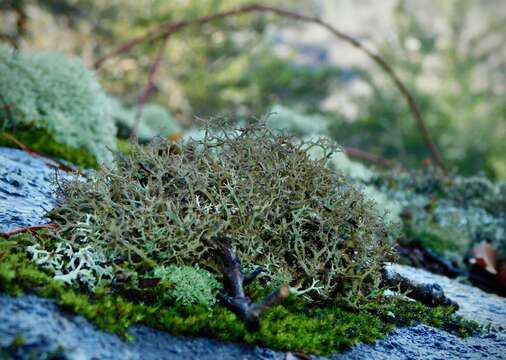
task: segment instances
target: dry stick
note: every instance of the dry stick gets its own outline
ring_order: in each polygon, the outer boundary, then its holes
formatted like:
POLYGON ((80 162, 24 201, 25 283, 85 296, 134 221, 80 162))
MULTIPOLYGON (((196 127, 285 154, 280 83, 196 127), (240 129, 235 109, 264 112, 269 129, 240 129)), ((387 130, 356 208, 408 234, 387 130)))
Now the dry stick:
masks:
POLYGON ((350 157, 380 165, 389 168, 399 167, 401 165, 396 162, 392 160, 386 159, 382 157, 365 151, 357 148, 344 146, 343 148, 345 153, 350 157))
POLYGON ((59 227, 60 226, 54 223, 49 223, 47 224, 43 224, 26 227, 20 228, 15 229, 1 234, 2 236, 7 238, 21 233, 32 232, 34 232, 43 229, 55 229, 59 227))
POLYGON ((153 87, 155 78, 160 67, 169 37, 167 34, 160 47, 153 63, 150 69, 147 82, 139 98, 137 111, 135 116, 131 134, 130 137, 130 141, 136 143, 138 140, 138 130, 144 107, 149 97, 149 93, 153 87))
POLYGON ((83 173, 78 169, 74 167, 65 164, 57 159, 53 158, 48 158, 40 153, 27 146, 17 139, 12 135, 6 132, 0 134, 2 136, 17 146, 22 150, 33 156, 40 158, 47 166, 52 168, 59 169, 66 172, 75 172, 83 176, 83 173), (57 165, 55 165, 48 161, 48 159, 53 161, 57 165))
MULTIPOLYGON (((283 285, 269 294, 259 303, 255 303, 245 294, 244 287, 253 281, 260 273, 263 269, 259 268, 248 276, 245 276, 242 270, 241 263, 234 251, 230 246, 225 246, 221 249, 224 265, 223 273, 225 287, 219 292, 219 297, 224 306, 233 312, 244 321, 249 329, 255 331, 259 330, 261 317, 265 311, 286 299, 289 295, 289 289, 287 284, 283 285)), ((227 238, 225 241, 230 242, 227 238)))
POLYGON ((100 59, 95 64, 95 68, 99 68, 107 59, 129 51, 133 47, 147 40, 153 40, 170 35, 183 29, 190 26, 199 26, 223 18, 254 12, 266 12, 293 19, 309 23, 314 23, 326 29, 338 38, 350 44, 356 48, 362 51, 374 61, 392 80, 405 99, 423 139, 426 146, 429 150, 432 158, 436 165, 447 174, 447 170, 439 151, 432 138, 420 111, 412 94, 402 82, 391 66, 379 55, 373 52, 364 46, 358 41, 350 36, 338 30, 328 23, 317 17, 313 17, 274 7, 257 4, 252 4, 232 10, 220 12, 197 18, 190 20, 164 23, 144 35, 131 40, 100 59))

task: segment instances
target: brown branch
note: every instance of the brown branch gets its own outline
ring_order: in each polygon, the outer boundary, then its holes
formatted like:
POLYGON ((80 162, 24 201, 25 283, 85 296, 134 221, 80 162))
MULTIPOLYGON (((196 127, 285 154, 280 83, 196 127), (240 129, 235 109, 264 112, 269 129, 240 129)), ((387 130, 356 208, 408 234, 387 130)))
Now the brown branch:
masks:
POLYGON ((135 46, 145 41, 151 41, 168 36, 184 29, 190 26, 200 26, 210 22, 228 17, 257 12, 270 13, 304 22, 316 24, 326 29, 338 38, 350 44, 363 52, 377 64, 392 80, 405 99, 427 148, 436 165, 442 169, 445 174, 447 171, 445 165, 438 149, 431 136, 427 126, 412 94, 403 83, 393 69, 380 55, 375 53, 366 47, 357 40, 350 36, 340 31, 329 23, 317 17, 310 16, 270 6, 258 4, 251 4, 236 9, 216 13, 184 21, 163 23, 154 29, 149 31, 144 35, 131 40, 98 60, 95 64, 95 68, 99 68, 107 59, 127 52, 135 46))
POLYGON ((78 169, 68 165, 62 162, 57 159, 52 158, 48 158, 31 148, 26 145, 17 139, 12 135, 6 132, 0 134, 2 136, 17 146, 22 150, 35 157, 39 158, 49 167, 61 170, 67 172, 75 172, 83 176, 85 175, 78 169), (48 159, 54 162, 55 164, 48 161, 48 159))
POLYGON ((345 153, 350 157, 360 160, 365 161, 383 166, 389 168, 400 167, 400 164, 392 160, 386 159, 382 157, 365 151, 357 148, 344 146, 343 148, 345 153))
POLYGON ((238 316, 241 320, 245 322, 248 328, 253 331, 259 330, 261 317, 264 312, 273 306, 281 302, 289 296, 289 289, 287 285, 283 285, 268 295, 259 303, 255 303, 245 294, 244 287, 255 279, 261 272, 263 268, 257 268, 250 276, 245 276, 241 269, 241 264, 239 259, 230 247, 224 247, 221 251, 224 262, 224 268, 223 272, 225 281, 225 286, 219 294, 219 298, 224 305, 238 316))
POLYGON ((166 35, 159 49, 152 65, 149 72, 147 82, 139 98, 138 102, 138 106, 134 120, 130 137, 130 141, 134 142, 138 142, 138 130, 140 123, 145 103, 146 103, 149 97, 149 94, 154 85, 154 82, 162 61, 169 38, 169 35, 166 35))
POLYGON ((1 233, 1 237, 2 236, 6 238, 14 236, 22 233, 31 232, 31 233, 42 229, 55 229, 59 227, 60 226, 54 223, 49 223, 47 224, 43 224, 26 227, 20 228, 15 229, 7 232, 1 233))

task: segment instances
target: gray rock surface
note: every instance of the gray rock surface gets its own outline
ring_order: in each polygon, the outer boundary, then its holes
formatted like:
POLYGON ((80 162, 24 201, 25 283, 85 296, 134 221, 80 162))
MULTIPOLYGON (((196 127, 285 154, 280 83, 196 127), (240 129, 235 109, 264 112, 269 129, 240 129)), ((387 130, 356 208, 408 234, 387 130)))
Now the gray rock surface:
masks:
MULTIPOLYGON (((0 349, 0 358, 29 359, 44 359, 57 353, 63 359, 266 359, 278 359, 291 358, 284 353, 261 348, 200 338, 177 337, 143 326, 130 327, 129 333, 134 336, 133 342, 126 342, 116 335, 102 332, 84 318, 67 313, 59 309, 52 301, 31 295, 15 298, 0 293, 0 349), (20 334, 25 343, 14 351, 4 349, 20 334)), ((443 331, 422 325, 399 329, 374 345, 362 344, 356 346, 343 354, 337 354, 331 359, 481 359, 506 359, 506 332, 502 330, 462 339, 443 331)), ((55 172, 40 159, 18 150, 0 148, 0 232, 45 222, 44 215, 55 203, 52 181, 55 172)), ((450 298, 459 304, 461 315, 484 324, 491 323, 496 329, 506 325, 506 299, 485 293, 478 289, 422 270, 392 264, 392 269, 416 281, 424 283, 438 282, 450 298)))
POLYGON ((23 227, 48 222, 44 217, 44 213, 53 207, 55 202, 55 197, 53 191, 53 181, 55 178, 55 169, 48 166, 46 162, 52 163, 51 160, 33 156, 23 151, 17 149, 5 148, 0 147, 0 232, 4 232, 12 230, 19 227, 23 227))
POLYGON ((459 304, 459 309, 457 313, 465 318, 476 321, 485 326, 490 325, 495 328, 502 328, 506 331, 506 298, 493 294, 485 292, 477 288, 447 277, 431 273, 425 270, 397 264, 392 264, 389 268, 403 276, 415 282, 422 283, 437 283, 442 287, 447 297, 459 304))
POLYGON ((9 345, 17 335, 21 335, 24 341, 14 354, 21 359, 28 358, 31 353, 38 358, 43 358, 48 354, 57 352, 61 348, 67 359, 133 360, 184 359, 284 359, 284 353, 256 347, 218 341, 202 338, 177 337, 143 326, 130 327, 129 332, 135 340, 128 342, 114 334, 102 332, 81 316, 74 316, 59 309, 53 301, 31 295, 27 295, 17 298, 0 293, 0 346, 5 347, 9 345))

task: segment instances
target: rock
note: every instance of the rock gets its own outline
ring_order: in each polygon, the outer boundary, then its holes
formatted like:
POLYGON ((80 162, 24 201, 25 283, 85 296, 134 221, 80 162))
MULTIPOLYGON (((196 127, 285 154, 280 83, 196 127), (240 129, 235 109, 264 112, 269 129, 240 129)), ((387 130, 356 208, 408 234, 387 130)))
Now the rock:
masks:
POLYGON ((388 268, 415 282, 422 283, 435 283, 441 286, 446 296, 455 302, 459 305, 459 309, 457 313, 465 318, 476 321, 482 325, 486 326, 490 324, 493 327, 506 329, 506 298, 493 294, 485 292, 473 286, 468 285, 447 277, 431 273, 425 270, 396 264, 392 264, 388 268))
POLYGON ((106 333, 98 329, 81 316, 73 316, 59 309, 53 301, 30 295, 19 297, 13 297, 0 293, 0 348, 5 347, 12 343, 17 335, 22 337, 22 345, 16 349, 9 352, 12 358, 20 359, 35 358, 46 359, 49 355, 57 354, 66 359, 136 360, 181 359, 284 359, 284 353, 256 347, 201 338, 178 337, 143 326, 134 326, 128 329, 128 333, 133 336, 133 341, 129 342, 114 334, 106 333))
POLYGON ((481 358, 494 359, 506 359, 506 298, 484 292, 477 288, 440 275, 430 273, 424 270, 397 264, 388 265, 388 270, 397 273, 415 283, 422 284, 437 284, 443 289, 445 296, 459 305, 457 313, 465 318, 476 321, 481 325, 486 326, 490 325, 496 330, 465 338, 460 338, 441 330, 422 325, 397 329, 383 340, 377 341, 374 345, 364 344, 359 344, 343 354, 337 354, 331 359, 355 360, 367 358, 372 359, 473 359, 481 358))
POLYGON ((441 330, 432 328, 425 325, 420 325, 413 327, 397 329, 384 340, 377 341, 375 345, 362 344, 356 345, 350 351, 332 357, 332 359, 341 360, 378 359, 400 360, 409 359, 479 359, 483 358, 492 359, 505 359, 506 349, 506 333, 487 334, 465 338, 460 338, 441 330))
POLYGON ((17 228, 49 222, 44 216, 46 211, 52 209, 55 203, 54 186, 54 182, 56 174, 55 169, 48 166, 45 162, 54 163, 49 159, 33 156, 23 151, 16 149, 0 147, 0 232, 5 232, 17 228))

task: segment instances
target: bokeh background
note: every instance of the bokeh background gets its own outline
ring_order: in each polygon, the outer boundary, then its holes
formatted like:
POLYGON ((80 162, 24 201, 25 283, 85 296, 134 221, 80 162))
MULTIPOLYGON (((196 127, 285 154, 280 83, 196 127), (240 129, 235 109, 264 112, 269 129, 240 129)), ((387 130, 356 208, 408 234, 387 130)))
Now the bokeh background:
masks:
MULTIPOLYGON (((182 131, 190 129, 196 117, 226 116, 234 119, 259 118, 273 112, 302 117, 301 136, 321 128, 342 145, 353 147, 402 163, 406 167, 420 167, 429 155, 404 100, 389 78, 362 53, 318 27, 268 15, 255 14, 227 19, 175 34, 168 44, 149 99, 153 111, 146 109, 146 115, 159 116, 161 106, 182 131)), ((494 180, 506 180, 506 2, 502 0, 317 0, 297 1, 271 0, 270 4, 321 17, 383 56, 396 71, 414 94, 433 136, 450 168, 466 176, 482 172, 494 180)), ((4 1, 0 2, 0 41, 21 50, 48 49, 77 56, 91 69, 96 60, 119 45, 164 21, 187 19, 249 3, 242 0, 31 0, 4 1)), ((159 44, 145 43, 130 52, 107 61, 96 75, 100 83, 118 104, 118 112, 131 119, 159 44)), ((119 137, 128 135, 120 126, 130 123, 118 115, 119 137)))

